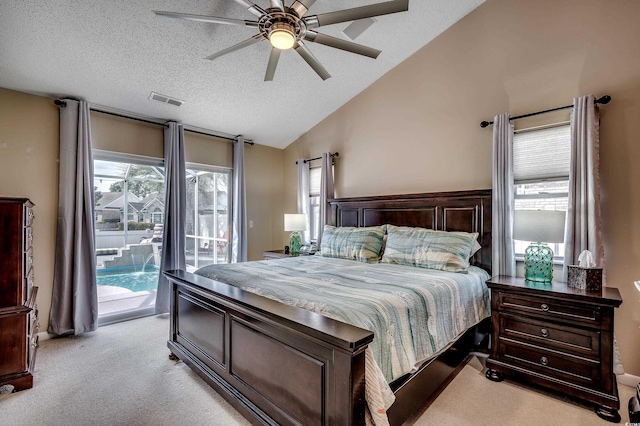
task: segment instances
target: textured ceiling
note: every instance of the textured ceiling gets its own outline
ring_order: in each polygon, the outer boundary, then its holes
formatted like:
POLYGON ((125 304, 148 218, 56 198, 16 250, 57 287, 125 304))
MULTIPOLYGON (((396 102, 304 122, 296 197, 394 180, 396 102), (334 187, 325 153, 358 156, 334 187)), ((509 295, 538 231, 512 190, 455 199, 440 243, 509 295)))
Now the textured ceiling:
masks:
MULTIPOLYGON (((187 21, 156 16, 151 10, 159 10, 251 20, 256 18, 233 0, 204 1, 200 0, 8 0, 0 2, 0 87, 51 97, 72 97, 86 100, 93 105, 149 117, 178 120, 190 126, 233 135, 239 134, 260 144, 284 148, 480 4, 485 0, 411 0, 409 11, 381 17, 354 41, 383 51, 376 60, 313 43, 306 44, 333 77, 324 81, 293 51, 283 51, 273 82, 263 81, 271 46, 265 41, 211 61, 202 58, 249 38, 258 31, 252 28, 187 21), (183 106, 177 107, 149 100, 152 91, 186 101, 183 106)), ((377 3, 383 0, 318 0, 309 10, 310 15, 377 3)), ((349 25, 344 23, 318 28, 318 32, 347 39, 341 32, 349 25)), ((266 8, 269 1, 255 0, 256 4, 266 8)))

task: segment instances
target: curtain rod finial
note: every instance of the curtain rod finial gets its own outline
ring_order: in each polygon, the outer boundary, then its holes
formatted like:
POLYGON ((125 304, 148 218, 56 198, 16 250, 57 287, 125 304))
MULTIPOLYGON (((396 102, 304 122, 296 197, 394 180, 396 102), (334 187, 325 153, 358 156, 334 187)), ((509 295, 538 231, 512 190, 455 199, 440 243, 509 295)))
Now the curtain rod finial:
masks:
POLYGON ((57 99, 55 99, 54 102, 54 104, 60 107, 66 107, 67 105, 67 103, 65 101, 57 99))
POLYGON ((604 104, 608 104, 612 99, 610 95, 605 95, 596 100, 596 103, 604 104))
POLYGON ((491 124, 492 124, 491 122, 487 121, 482 121, 480 124, 481 128, 485 128, 491 124))

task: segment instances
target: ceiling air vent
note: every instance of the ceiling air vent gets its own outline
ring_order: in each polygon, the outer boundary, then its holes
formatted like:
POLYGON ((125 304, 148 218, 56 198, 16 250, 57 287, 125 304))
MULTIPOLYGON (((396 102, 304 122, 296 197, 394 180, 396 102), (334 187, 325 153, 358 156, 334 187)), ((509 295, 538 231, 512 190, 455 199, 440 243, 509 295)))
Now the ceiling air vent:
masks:
POLYGON ((180 106, 185 103, 184 102, 184 101, 169 97, 170 96, 163 95, 153 92, 150 93, 149 99, 176 106, 180 106))

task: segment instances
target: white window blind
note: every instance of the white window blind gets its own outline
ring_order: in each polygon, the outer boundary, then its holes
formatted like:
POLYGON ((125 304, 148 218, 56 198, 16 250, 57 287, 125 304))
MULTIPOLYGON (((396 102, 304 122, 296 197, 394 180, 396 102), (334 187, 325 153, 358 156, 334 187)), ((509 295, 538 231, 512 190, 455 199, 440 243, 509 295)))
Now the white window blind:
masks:
POLYGON ((310 169, 309 189, 310 199, 310 238, 312 242, 317 241, 319 232, 319 215, 320 211, 319 207, 321 179, 321 167, 315 167, 310 169))
POLYGON ((315 167, 310 169, 309 192, 310 196, 320 196, 321 176, 321 167, 315 167))
POLYGON ((566 124, 532 131, 526 131, 514 134, 513 144, 514 178, 516 184, 534 181, 551 180, 561 180, 568 179, 570 160, 570 126, 566 124))

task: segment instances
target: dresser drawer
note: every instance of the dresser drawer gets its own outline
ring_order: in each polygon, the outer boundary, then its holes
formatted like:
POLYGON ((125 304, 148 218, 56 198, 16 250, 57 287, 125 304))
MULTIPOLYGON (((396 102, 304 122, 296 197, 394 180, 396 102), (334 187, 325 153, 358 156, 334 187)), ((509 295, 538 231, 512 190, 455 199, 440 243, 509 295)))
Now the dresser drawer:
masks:
POLYGON ((29 226, 24 228, 24 230, 23 251, 27 251, 32 247, 33 243, 33 227, 29 226))
POLYGON ((533 315, 543 320, 553 320, 561 322, 568 321, 599 327, 601 323, 601 311, 599 306, 575 303, 567 303, 560 300, 538 297, 530 297, 508 293, 500 292, 498 296, 498 308, 501 312, 508 311, 529 315, 533 315))
POLYGON ((22 304, 28 300, 29 300, 34 283, 34 268, 32 267, 23 278, 22 283, 23 283, 22 288, 22 304))
POLYGON ((31 207, 25 205, 24 208, 24 216, 23 220, 24 226, 28 227, 32 225, 34 217, 34 215, 33 211, 31 207))
POLYGON ((600 356, 600 341, 601 335, 600 331, 542 321, 526 317, 509 314, 500 314, 500 336, 515 340, 520 340, 526 343, 534 344, 541 347, 554 349, 568 353, 587 357, 597 360, 600 356))
POLYGON ((34 335, 38 333, 39 326, 40 326, 38 318, 38 312, 37 305, 35 309, 34 309, 30 315, 28 333, 26 334, 30 335, 34 335))
POLYGON ((23 277, 29 276, 28 275, 33 265, 33 248, 29 248, 29 250, 23 253, 23 277))
POLYGON ((600 384, 600 372, 601 366, 599 360, 593 360, 539 347, 501 339, 499 343, 499 354, 498 358, 512 365, 519 366, 529 371, 534 371, 550 377, 591 388, 598 388, 600 384))

